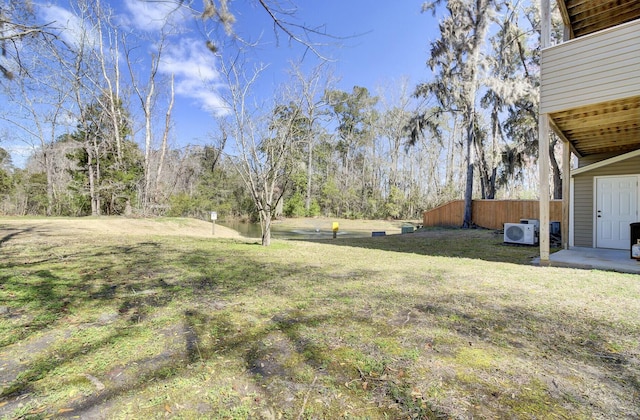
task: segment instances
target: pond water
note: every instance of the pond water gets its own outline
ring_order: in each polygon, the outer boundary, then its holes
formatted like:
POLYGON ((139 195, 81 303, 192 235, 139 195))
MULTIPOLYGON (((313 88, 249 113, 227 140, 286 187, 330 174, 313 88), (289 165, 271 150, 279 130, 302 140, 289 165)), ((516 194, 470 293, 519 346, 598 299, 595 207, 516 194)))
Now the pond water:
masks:
MULTIPOLYGON (((277 239, 331 239, 334 233, 329 229, 322 229, 319 227, 308 229, 297 229, 293 230, 282 227, 277 224, 272 224, 271 233, 271 237, 277 239)), ((249 238, 261 238, 261 228, 259 223, 225 222, 221 222, 220 225, 236 230, 243 236, 249 238)), ((371 231, 339 231, 337 234, 338 237, 371 237, 371 231)))

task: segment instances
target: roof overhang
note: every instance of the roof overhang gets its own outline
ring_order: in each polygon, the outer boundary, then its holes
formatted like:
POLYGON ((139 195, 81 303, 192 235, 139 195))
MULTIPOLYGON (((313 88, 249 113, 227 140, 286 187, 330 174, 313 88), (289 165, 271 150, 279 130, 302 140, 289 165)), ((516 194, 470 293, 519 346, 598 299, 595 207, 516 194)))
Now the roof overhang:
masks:
POLYGON ((608 153, 623 154, 640 148, 640 95, 622 99, 600 103, 550 114, 556 133, 561 133, 564 140, 570 143, 574 152, 579 156, 584 156, 608 153))
POLYGON ((558 0, 558 5, 565 25, 569 31, 570 38, 577 38, 609 27, 614 26, 637 19, 640 14, 640 2, 636 0, 558 0))

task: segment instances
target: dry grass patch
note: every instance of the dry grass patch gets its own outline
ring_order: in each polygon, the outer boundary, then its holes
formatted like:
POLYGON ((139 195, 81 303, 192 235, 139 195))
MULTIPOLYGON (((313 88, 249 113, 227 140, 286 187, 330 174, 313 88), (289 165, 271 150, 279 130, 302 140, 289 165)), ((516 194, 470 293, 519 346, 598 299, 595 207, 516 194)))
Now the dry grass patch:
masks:
POLYGON ((268 249, 250 242, 174 234, 183 221, 162 221, 173 233, 135 234, 120 236, 115 228, 98 232, 82 227, 83 219, 41 221, 0 219, 0 418, 44 418, 64 416, 87 418, 528 418, 634 418, 640 416, 640 281, 636 275, 529 266, 528 261, 536 249, 501 245, 500 237, 489 231, 432 230, 412 235, 316 242, 275 241, 268 249), (79 227, 70 234, 71 221, 79 227))

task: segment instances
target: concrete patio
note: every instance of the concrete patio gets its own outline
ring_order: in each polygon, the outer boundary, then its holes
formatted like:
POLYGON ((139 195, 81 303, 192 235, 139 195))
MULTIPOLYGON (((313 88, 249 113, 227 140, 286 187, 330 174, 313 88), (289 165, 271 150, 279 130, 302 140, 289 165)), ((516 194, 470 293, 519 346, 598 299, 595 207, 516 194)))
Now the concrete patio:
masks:
MULTIPOLYGON (((626 250, 598 249, 594 248, 573 247, 567 250, 561 250, 550 255, 550 265, 556 267, 569 267, 587 269, 593 269, 626 273, 640 274, 640 261, 630 258, 630 251, 626 250)), ((539 265, 541 260, 537 258, 532 263, 539 265)))

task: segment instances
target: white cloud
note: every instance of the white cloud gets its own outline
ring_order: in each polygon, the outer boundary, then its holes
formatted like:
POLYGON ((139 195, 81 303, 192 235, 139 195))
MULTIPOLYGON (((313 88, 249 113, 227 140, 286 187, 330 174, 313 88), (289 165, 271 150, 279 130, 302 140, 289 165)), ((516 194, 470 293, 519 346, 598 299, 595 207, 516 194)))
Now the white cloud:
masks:
POLYGON ((184 38, 177 44, 168 46, 161 62, 160 70, 163 74, 175 74, 176 93, 185 97, 193 99, 205 110, 220 116, 228 113, 228 109, 218 92, 220 75, 217 69, 217 61, 215 57, 208 49, 203 41, 188 38, 184 38))
MULTIPOLYGON (((165 74, 174 74, 176 94, 191 99, 203 109, 216 115, 224 115, 228 113, 228 109, 218 92, 220 76, 218 71, 216 58, 206 46, 204 41, 183 36, 178 42, 165 46, 160 71, 165 74)), ((139 0, 123 0, 127 12, 120 17, 122 24, 141 30, 152 32, 160 30, 167 21, 174 26, 184 24, 190 17, 189 12, 178 0, 152 2, 139 0)), ((42 8, 42 17, 45 22, 55 22, 54 26, 60 29, 61 38, 77 47, 82 44, 94 49, 99 45, 97 34, 84 24, 81 18, 70 11, 59 6, 51 5, 42 8)))
POLYGON ((217 61, 215 57, 206 46, 204 41, 187 38, 183 38, 177 45, 172 45, 167 48, 167 52, 162 61, 162 71, 169 73, 173 73, 191 79, 201 79, 207 81, 213 81, 219 79, 219 74, 216 68, 217 61))
POLYGON ((204 110, 211 112, 217 116, 222 116, 228 114, 229 111, 227 106, 218 93, 211 90, 211 87, 192 79, 184 79, 186 80, 181 80, 176 83, 176 92, 179 94, 196 100, 204 110))
POLYGON ((47 23, 53 23, 52 26, 60 30, 60 35, 63 40, 76 47, 83 45, 92 49, 96 48, 99 44, 98 34, 88 26, 81 18, 70 11, 61 7, 54 5, 48 5, 41 8, 42 19, 47 23))
POLYGON ((125 23, 132 26, 137 29, 152 32, 161 30, 165 24, 175 27, 181 26, 190 16, 188 10, 182 6, 182 2, 176 1, 170 1, 152 2, 140 0, 125 0, 124 4, 127 10, 128 14, 123 17, 125 23))

